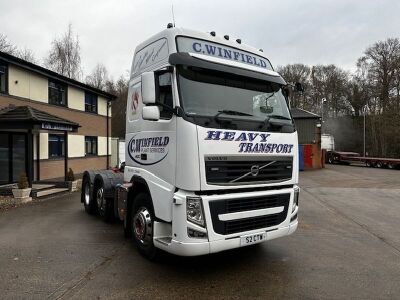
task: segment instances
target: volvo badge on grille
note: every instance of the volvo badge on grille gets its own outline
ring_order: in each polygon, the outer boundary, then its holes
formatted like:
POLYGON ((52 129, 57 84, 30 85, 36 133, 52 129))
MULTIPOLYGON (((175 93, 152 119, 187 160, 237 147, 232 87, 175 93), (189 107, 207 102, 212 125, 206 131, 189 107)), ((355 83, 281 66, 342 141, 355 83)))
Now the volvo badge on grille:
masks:
POLYGON ((261 166, 261 168, 259 165, 255 165, 251 166, 250 171, 241 176, 230 181, 229 182, 229 183, 233 183, 237 182, 242 179, 250 175, 254 176, 255 177, 259 175, 260 170, 261 170, 275 163, 277 161, 271 161, 266 164, 261 166))
POLYGON ((250 170, 251 171, 251 175, 255 177, 256 176, 259 174, 259 170, 260 170, 258 165, 253 165, 250 170))

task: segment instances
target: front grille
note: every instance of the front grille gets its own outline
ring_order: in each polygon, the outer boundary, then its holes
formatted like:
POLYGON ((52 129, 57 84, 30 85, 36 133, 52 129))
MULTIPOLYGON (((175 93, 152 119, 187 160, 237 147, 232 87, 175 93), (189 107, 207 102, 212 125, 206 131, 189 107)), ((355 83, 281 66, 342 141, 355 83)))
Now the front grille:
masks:
POLYGON ((284 221, 287 216, 290 197, 289 193, 285 194, 273 195, 249 198, 235 199, 212 201, 209 203, 214 232, 224 235, 237 233, 257 229, 270 227, 278 225, 284 221), (280 213, 256 217, 229 221, 220 221, 218 216, 221 214, 253 210, 276 207, 280 207, 283 206, 284 210, 280 213))
POLYGON ((293 161, 293 157, 282 157, 270 158, 267 160, 228 160, 230 159, 222 160, 215 160, 211 157, 206 157, 205 163, 206 173, 206 180, 208 184, 231 185, 246 184, 250 184, 264 182, 281 182, 292 178, 293 161))

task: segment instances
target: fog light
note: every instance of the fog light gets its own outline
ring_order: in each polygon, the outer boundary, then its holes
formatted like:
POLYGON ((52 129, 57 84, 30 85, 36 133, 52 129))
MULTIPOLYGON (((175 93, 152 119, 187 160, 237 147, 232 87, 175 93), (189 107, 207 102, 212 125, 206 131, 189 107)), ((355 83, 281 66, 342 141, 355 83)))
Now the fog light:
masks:
POLYGON ((207 238, 207 233, 202 232, 189 228, 187 229, 188 235, 189 237, 194 238, 207 238))
POLYGON ((200 197, 187 197, 186 209, 187 213, 187 220, 191 222, 200 226, 205 227, 204 212, 203 214, 202 198, 200 197))

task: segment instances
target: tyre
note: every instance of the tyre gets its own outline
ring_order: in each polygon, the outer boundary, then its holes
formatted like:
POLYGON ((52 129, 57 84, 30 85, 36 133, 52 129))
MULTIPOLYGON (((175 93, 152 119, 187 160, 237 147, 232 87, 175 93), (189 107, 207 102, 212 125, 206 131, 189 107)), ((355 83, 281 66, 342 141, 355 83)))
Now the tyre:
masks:
POLYGON ((367 161, 366 164, 367 167, 373 167, 373 164, 369 161, 367 161))
POLYGON ((154 212, 150 196, 146 193, 140 193, 135 197, 133 205, 131 212, 131 224, 133 239, 136 246, 141 254, 147 258, 151 260, 155 260, 159 254, 159 250, 154 246, 153 239, 154 212))
POLYGON ((84 178, 82 185, 82 189, 81 193, 83 202, 86 213, 91 214, 96 214, 97 210, 97 207, 95 202, 92 196, 90 186, 90 181, 86 178, 84 178))
POLYGON ((383 166, 382 162, 380 162, 378 161, 375 166, 377 168, 382 168, 383 166))
POLYGON ((330 154, 328 158, 328 163, 331 164, 335 163, 334 162, 333 158, 330 154))
POLYGON ((395 167, 396 166, 392 163, 388 163, 387 166, 389 169, 394 169, 395 167))
POLYGON ((105 222, 109 222, 112 221, 113 217, 113 204, 111 200, 106 198, 103 184, 99 182, 95 186, 94 194, 96 199, 96 205, 97 211, 99 215, 105 222))

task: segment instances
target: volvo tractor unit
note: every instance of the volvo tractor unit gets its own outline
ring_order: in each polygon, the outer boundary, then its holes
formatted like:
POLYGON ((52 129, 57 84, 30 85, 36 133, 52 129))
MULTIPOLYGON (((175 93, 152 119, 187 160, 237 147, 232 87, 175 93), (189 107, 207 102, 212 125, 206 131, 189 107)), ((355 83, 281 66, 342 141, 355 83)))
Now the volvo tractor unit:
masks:
POLYGON ((84 172, 82 184, 82 201, 88 213, 98 214, 106 220, 119 219, 123 223, 125 235, 132 238, 141 253, 150 258, 154 258, 160 249, 177 255, 192 256, 208 254, 267 241, 292 234, 298 226, 298 137, 289 109, 289 86, 274 69, 263 51, 244 44, 238 39, 232 39, 228 36, 218 36, 215 32, 203 33, 170 26, 136 47, 131 70, 126 111, 126 131, 125 166, 120 172, 109 170, 84 172))

